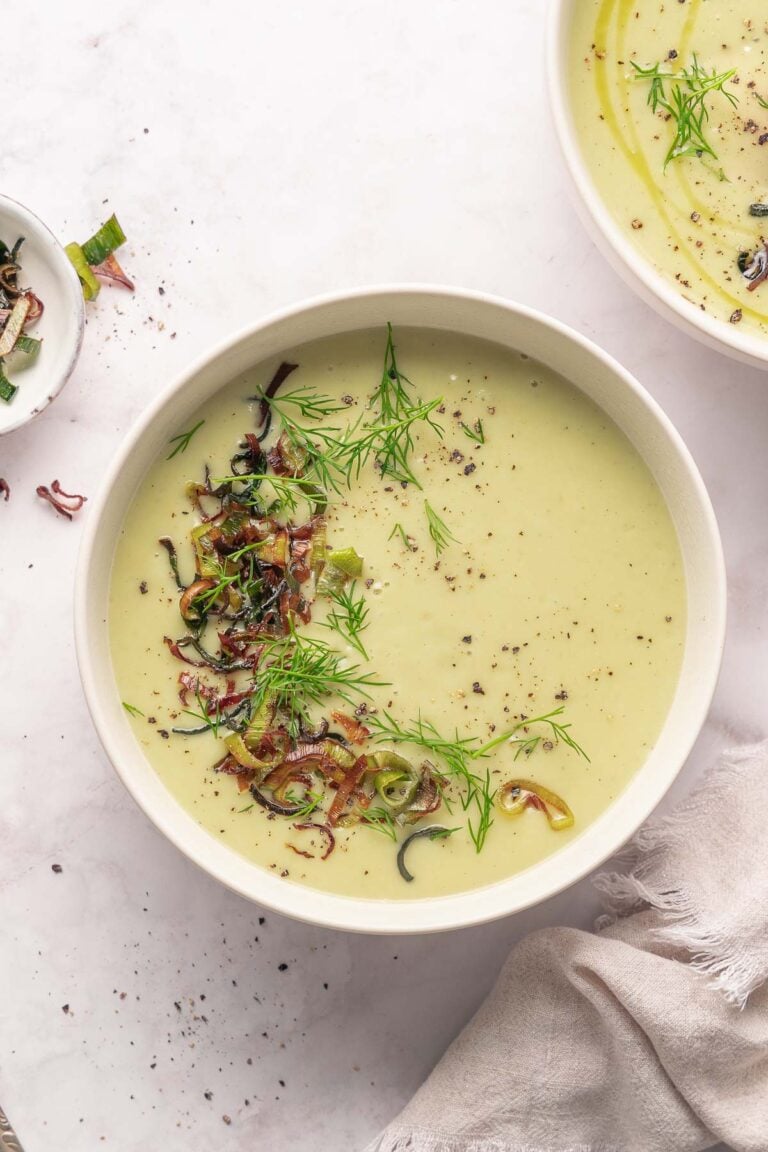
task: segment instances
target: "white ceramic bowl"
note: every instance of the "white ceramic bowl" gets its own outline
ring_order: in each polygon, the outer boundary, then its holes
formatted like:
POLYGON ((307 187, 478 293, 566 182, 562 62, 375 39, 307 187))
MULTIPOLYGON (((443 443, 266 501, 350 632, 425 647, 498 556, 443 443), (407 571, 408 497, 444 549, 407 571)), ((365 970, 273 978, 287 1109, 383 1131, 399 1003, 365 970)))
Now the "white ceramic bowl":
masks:
POLYGON ((239 893, 293 917, 345 929, 373 932, 421 932, 453 928, 497 918, 550 897, 596 867, 627 840, 661 799, 680 769, 705 718, 718 675, 725 626, 725 579, 718 529, 706 491, 692 459, 668 419, 637 382, 613 360, 580 335, 532 311, 489 296, 430 287, 390 287, 322 298, 280 313, 226 341, 200 359, 153 403, 123 444, 86 525, 76 582, 76 639, 81 676, 94 723, 106 751, 127 788, 157 827, 197 864, 239 893), (209 834, 178 804, 144 757, 123 711, 111 664, 107 623, 110 568, 121 525, 139 483, 168 441, 200 404, 242 371, 295 345, 325 336, 382 325, 388 319, 395 325, 442 329, 482 338, 528 353, 574 382, 624 430, 652 471, 669 506, 681 543, 688 588, 688 621, 684 661, 675 700, 657 743, 644 765, 612 806, 577 838, 531 869, 491 886, 451 896, 423 900, 377 901, 336 896, 284 880, 248 861, 209 834))
POLYGON ((574 16, 579 0, 551 0, 547 34, 547 69, 550 100, 556 130, 573 186, 577 211, 598 248, 626 283, 660 314, 680 329, 708 346, 739 360, 764 369, 768 364, 768 338, 710 315, 683 297, 679 292, 632 243, 606 205, 593 180, 580 148, 571 112, 569 90, 569 44, 574 16))
POLYGON ((37 295, 44 305, 44 313, 29 334, 42 339, 42 349, 33 364, 8 376, 19 389, 10 404, 0 400, 0 435, 20 427, 44 410, 57 396, 73 371, 82 343, 85 316, 83 293, 76 273, 62 247, 46 226, 28 208, 5 196, 0 196, 0 237, 10 248, 21 235, 25 238, 20 254, 21 272, 19 283, 37 295))

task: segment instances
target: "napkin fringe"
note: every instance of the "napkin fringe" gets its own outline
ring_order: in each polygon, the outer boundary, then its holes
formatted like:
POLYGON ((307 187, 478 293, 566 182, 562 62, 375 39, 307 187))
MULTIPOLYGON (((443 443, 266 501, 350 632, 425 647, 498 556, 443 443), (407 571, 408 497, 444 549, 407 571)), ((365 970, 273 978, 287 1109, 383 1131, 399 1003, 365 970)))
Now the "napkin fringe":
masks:
POLYGON ((670 887, 668 872, 668 855, 670 848, 683 843, 692 835, 697 835, 696 823, 707 816, 713 790, 733 787, 743 775, 744 762, 765 758, 768 741, 726 752, 720 763, 705 775, 703 784, 687 802, 670 815, 645 826, 616 860, 630 870, 626 873, 604 872, 595 877, 594 884, 603 897, 606 913, 595 922, 598 931, 648 905, 664 913, 667 923, 656 931, 657 937, 692 952, 690 966, 711 978, 712 984, 731 1003, 743 1009, 749 996, 765 979, 764 969, 736 940, 721 934, 705 923, 684 887, 670 887))

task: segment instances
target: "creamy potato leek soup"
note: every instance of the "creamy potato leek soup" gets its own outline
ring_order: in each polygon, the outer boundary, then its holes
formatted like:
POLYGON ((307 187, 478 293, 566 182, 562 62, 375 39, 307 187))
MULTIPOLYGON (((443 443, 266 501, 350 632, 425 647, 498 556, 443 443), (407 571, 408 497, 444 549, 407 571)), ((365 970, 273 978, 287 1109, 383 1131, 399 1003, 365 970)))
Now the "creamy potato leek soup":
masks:
POLYGON ((580 0, 573 7, 569 85, 577 134, 592 177, 606 204, 635 246, 693 305, 715 317, 768 335, 768 254, 765 243, 768 233, 768 8, 762 0, 580 0))
POLYGON ((137 742, 174 797, 214 836, 281 878, 344 894, 381 899, 445 895, 500 880, 554 853, 605 810, 649 754, 671 704, 681 662, 686 612, 684 577, 675 531, 654 479, 627 439, 578 389, 527 357, 462 335, 382 328, 298 346, 234 381, 189 419, 146 477, 127 516, 116 552, 111 583, 111 642, 117 683, 137 742))

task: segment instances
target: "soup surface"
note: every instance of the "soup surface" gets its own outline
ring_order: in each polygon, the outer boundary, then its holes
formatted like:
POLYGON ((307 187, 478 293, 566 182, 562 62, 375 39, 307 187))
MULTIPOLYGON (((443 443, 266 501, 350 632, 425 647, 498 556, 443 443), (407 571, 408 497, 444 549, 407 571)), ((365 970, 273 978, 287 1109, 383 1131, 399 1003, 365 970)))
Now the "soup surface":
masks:
MULTIPOLYGON (((282 645, 326 645, 336 669, 381 682, 346 689, 346 701, 322 696, 307 708, 313 725, 339 711, 330 729, 357 739, 351 760, 380 758, 345 805, 342 820, 329 819, 347 778, 315 772, 272 794, 270 810, 236 734, 248 723, 249 700, 237 702, 237 691, 254 690, 250 669, 219 673, 182 662, 200 656, 185 640, 198 626, 180 615, 180 595, 161 536, 176 543, 182 586, 200 575, 189 533, 202 521, 187 493, 187 482, 232 475, 231 459, 261 425, 262 408, 248 398, 264 391, 279 365, 261 364, 227 386, 188 421, 190 436, 171 459, 159 459, 146 476, 127 516, 113 562, 110 620, 114 672, 130 725, 146 756, 174 796, 208 831, 259 865, 293 881, 357 897, 408 898, 446 894, 487 884, 535 864, 584 830, 614 799, 651 750, 673 698, 682 656, 686 613, 684 575, 674 528, 653 477, 620 430, 574 386, 528 358, 497 346, 447 333, 395 330, 396 362, 412 400, 436 401, 427 419, 413 419, 407 463, 421 488, 389 475, 379 448, 329 501, 324 535, 311 548, 327 557, 325 576, 352 549, 363 558, 362 572, 332 600, 317 594, 316 572, 300 585, 313 614, 309 624, 290 616, 295 637, 269 635, 255 683, 282 645), (359 630, 323 627, 347 595, 367 612, 359 630), (434 825, 450 830, 437 838, 421 835, 401 858, 411 882, 397 868, 398 849, 412 833, 434 825), (275 797, 306 810, 288 818, 273 811, 275 797), (414 798, 409 775, 392 751, 422 775, 414 798), (396 742, 392 731, 421 732, 422 742, 396 742), (198 735, 176 734, 178 727, 201 727, 198 735), (510 732, 485 754, 472 755, 510 732), (163 638, 185 642, 175 652, 163 638), (227 728, 224 716, 243 708, 227 728), (371 734, 353 732, 361 722, 371 734)), ((348 440, 377 425, 374 393, 383 377, 384 328, 306 344, 285 353, 297 367, 276 395, 323 395, 342 410, 322 421, 303 421, 311 430, 361 421, 348 440)), ((225 663, 237 654, 219 643, 240 603, 207 586, 194 603, 210 610, 203 643, 225 663)), ((291 403, 274 408, 267 446, 275 442, 291 403)), ((265 544, 251 544, 265 579, 265 544)), ((312 513, 297 507, 288 518, 301 525, 312 513)))
POLYGON ((580 0, 574 5, 569 79, 575 127, 592 177, 609 210, 634 244, 691 304, 719 319, 768 333, 768 284, 764 284, 768 228, 768 11, 760 0, 690 0, 684 1, 580 0))

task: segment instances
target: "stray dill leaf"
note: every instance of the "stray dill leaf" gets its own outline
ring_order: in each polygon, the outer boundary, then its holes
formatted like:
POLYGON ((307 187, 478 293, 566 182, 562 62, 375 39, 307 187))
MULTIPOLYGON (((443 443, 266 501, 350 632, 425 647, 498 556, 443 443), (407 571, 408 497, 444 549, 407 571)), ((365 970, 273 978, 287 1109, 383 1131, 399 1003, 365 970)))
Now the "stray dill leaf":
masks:
POLYGON ((491 787, 490 769, 487 767, 485 775, 473 798, 477 815, 477 824, 473 825, 471 817, 467 821, 467 828, 477 853, 481 852, 489 832, 494 822, 493 817, 494 805, 497 789, 491 787))
POLYGON ((536 747, 540 738, 526 736, 522 741, 517 735, 521 731, 525 732, 533 726, 544 724, 549 727, 555 740, 564 744, 588 762, 592 762, 585 751, 570 734, 571 724, 561 724, 555 718, 561 716, 564 711, 563 705, 550 712, 520 721, 512 728, 484 744, 473 753, 474 758, 486 757, 493 749, 506 742, 511 742, 527 744, 533 744, 532 750, 536 747))
POLYGON ((180 452, 185 452, 193 436, 206 421, 202 418, 195 426, 188 431, 171 438, 168 443, 175 446, 166 459, 169 460, 173 458, 180 452))
POLYGON ((458 827, 449 828, 445 827, 438 827, 433 830, 431 834, 431 839, 443 839, 447 838, 461 829, 458 827))
POLYGON ((442 397, 425 406, 416 395, 413 383, 399 368, 392 326, 388 321, 384 361, 380 383, 370 400, 376 415, 376 422, 383 428, 391 427, 392 431, 384 437, 375 452, 376 464, 383 476, 388 476, 402 483, 410 483, 422 487, 410 466, 410 456, 413 446, 413 421, 409 419, 411 413, 427 407, 423 419, 442 440, 444 428, 430 415, 442 402, 442 397))
POLYGON ((636 79, 646 81, 650 84, 647 103, 654 113, 661 110, 669 117, 675 130, 675 135, 664 160, 665 171, 671 161, 687 156, 709 156, 717 160, 717 155, 705 134, 709 113, 706 102, 711 93, 720 92, 734 108, 739 103, 736 95, 724 87, 736 72, 736 68, 718 74, 714 68, 710 73, 700 65, 697 56, 693 54, 691 65, 676 72, 662 71, 660 63, 644 68, 630 60, 636 79))
POLYGON ((444 432, 432 415, 443 401, 439 398, 426 403, 419 403, 403 409, 400 415, 386 422, 376 421, 366 425, 364 412, 351 425, 341 430, 331 427, 304 427, 280 412, 283 430, 295 449, 305 456, 304 483, 317 483, 327 492, 334 491, 339 493, 359 478, 363 467, 373 459, 381 470, 398 480, 420 486, 410 467, 409 456, 413 443, 412 428, 417 423, 429 424, 441 438, 444 432))
POLYGON ((356 580, 351 585, 340 590, 330 592, 330 598, 334 606, 321 626, 334 630, 357 650, 367 660, 368 654, 360 637, 360 633, 368 627, 368 607, 362 593, 356 597, 356 580))
POLYGON ((457 539, 448 528, 446 524, 435 511, 425 498, 424 506, 427 517, 430 536, 434 544, 437 557, 439 557, 442 551, 448 546, 450 542, 458 542, 457 539))
POLYGON ((406 549, 410 551, 415 551, 416 547, 413 541, 413 538, 408 535, 402 525, 398 521, 394 526, 388 538, 390 540, 397 535, 406 549))
POLYGON ((254 808, 254 804, 252 803, 248 805, 239 810, 238 809, 238 814, 241 814, 249 811, 254 808))
POLYGON ((768 109, 768 101, 766 100, 757 93, 754 93, 755 97, 762 108, 768 109))
POLYGON ((480 444, 485 444, 485 436, 481 419, 477 419, 471 427, 462 421, 460 425, 466 436, 471 440, 480 444))
POLYGON ((323 799, 323 794, 314 792, 310 789, 301 797, 296 794, 292 790, 288 790, 285 797, 288 802, 294 805, 300 805, 299 809, 291 815, 293 819, 303 819, 314 813, 321 803, 323 799))
POLYGON ((347 409, 347 405, 336 401, 328 395, 306 387, 289 391, 281 391, 278 397, 265 397, 262 393, 258 398, 266 401, 282 418, 284 405, 291 405, 296 408, 303 419, 318 421, 325 419, 347 409))
POLYGON ((132 716, 137 717, 144 717, 145 714, 141 710, 134 706, 122 700, 122 705, 125 710, 132 716))
MULTIPOLYGON (((298 509, 301 499, 312 505, 319 501, 325 502, 325 495, 318 488, 316 483, 304 476, 281 476, 271 473, 244 473, 212 478, 215 484, 243 483, 256 488, 262 496, 261 485, 268 484, 275 498, 270 503, 270 514, 281 514, 285 512, 295 513, 298 509)), ((243 502, 248 503, 253 501, 246 498, 243 502)))
POLYGON ((397 826, 391 813, 382 807, 367 808, 361 819, 361 823, 377 831, 382 833, 395 842, 397 839, 397 826))
POLYGON ((188 715, 208 727, 214 736, 218 737, 220 727, 222 718, 218 702, 216 703, 215 710, 212 714, 207 710, 198 690, 195 695, 198 704, 199 712, 189 709, 183 709, 183 714, 188 715))

